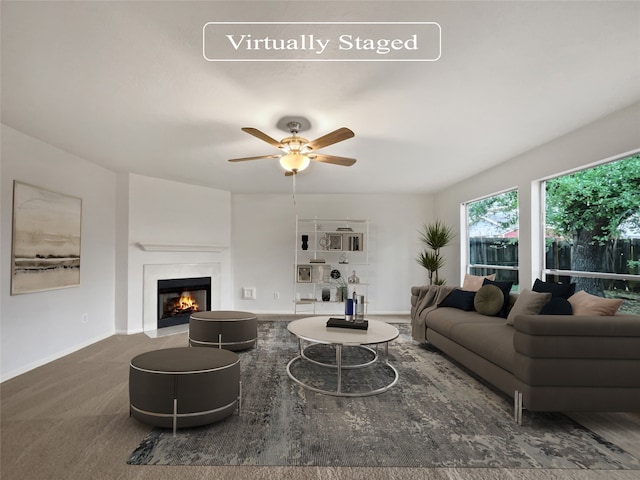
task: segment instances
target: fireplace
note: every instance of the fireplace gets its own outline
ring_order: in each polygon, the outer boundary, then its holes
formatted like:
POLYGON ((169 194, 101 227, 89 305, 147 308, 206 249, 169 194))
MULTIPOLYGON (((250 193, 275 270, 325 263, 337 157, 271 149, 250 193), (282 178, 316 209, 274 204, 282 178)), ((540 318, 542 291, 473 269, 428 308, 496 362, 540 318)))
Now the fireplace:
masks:
POLYGON ((192 278, 160 279, 157 283, 157 328, 161 328, 188 323, 191 314, 194 312, 211 310, 211 277, 196 277, 192 278))

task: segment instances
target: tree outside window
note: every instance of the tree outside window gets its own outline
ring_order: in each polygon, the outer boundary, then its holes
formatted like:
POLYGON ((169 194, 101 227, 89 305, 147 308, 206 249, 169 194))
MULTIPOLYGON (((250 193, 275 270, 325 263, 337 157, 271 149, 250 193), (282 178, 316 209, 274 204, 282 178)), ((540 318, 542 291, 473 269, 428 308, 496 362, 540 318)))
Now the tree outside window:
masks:
POLYGON ((576 291, 583 290, 595 295, 626 299, 624 306, 627 311, 640 310, 640 275, 636 281, 634 276, 639 274, 640 260, 640 153, 619 160, 546 181, 545 186, 546 223, 545 236, 547 252, 545 266, 546 270, 554 270, 555 279, 569 280, 576 283, 576 291), (589 277, 588 272, 597 274, 589 277))

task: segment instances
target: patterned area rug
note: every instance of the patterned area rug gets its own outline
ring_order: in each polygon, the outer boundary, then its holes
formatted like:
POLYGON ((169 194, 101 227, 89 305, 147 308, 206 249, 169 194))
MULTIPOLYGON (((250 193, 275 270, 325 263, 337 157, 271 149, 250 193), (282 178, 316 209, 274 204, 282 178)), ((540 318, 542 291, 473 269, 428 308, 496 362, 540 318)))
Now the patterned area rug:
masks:
MULTIPOLYGON (((242 412, 210 426, 179 430, 175 438, 170 430, 154 429, 131 455, 127 463, 137 465, 210 465, 337 466, 455 467, 523 468, 640 469, 640 460, 561 414, 540 414, 525 411, 523 426, 513 423, 511 400, 478 380, 433 349, 412 341, 407 324, 397 325, 402 335, 389 345, 389 358, 400 374, 399 382, 385 393, 369 397, 345 398, 314 393, 294 383, 286 374, 286 365, 297 353, 297 340, 286 329, 287 322, 259 322, 259 340, 257 348, 240 353, 243 394, 242 412)), ((343 380, 343 390, 371 388, 389 381, 390 369, 381 367, 367 370, 349 370, 343 380)), ((336 376, 335 369, 298 363, 295 374, 316 378, 322 388, 331 388, 336 376)), ((318 349, 314 355, 325 355, 328 361, 334 351, 318 349)), ((356 349, 344 352, 348 356, 368 355, 356 349)), ((346 363, 358 360, 347 358, 346 363)))

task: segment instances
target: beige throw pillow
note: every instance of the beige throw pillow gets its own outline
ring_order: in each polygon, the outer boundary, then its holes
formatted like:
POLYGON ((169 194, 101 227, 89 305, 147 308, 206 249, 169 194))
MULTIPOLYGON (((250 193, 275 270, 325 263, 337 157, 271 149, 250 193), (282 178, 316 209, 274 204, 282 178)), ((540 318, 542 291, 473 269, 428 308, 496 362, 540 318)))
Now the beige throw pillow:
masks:
POLYGON ((487 276, 478 276, 466 274, 463 283, 462 290, 469 291, 478 291, 482 287, 485 278, 494 281, 496 274, 492 274, 487 276))
POLYGON ((608 316, 615 315, 624 301, 620 299, 608 299, 592 295, 583 290, 581 290, 573 295, 567 300, 572 304, 573 315, 577 315, 608 316))
POLYGON ((514 319, 517 315, 523 314, 528 315, 532 314, 537 315, 545 304, 551 299, 552 294, 548 292, 541 293, 532 291, 528 289, 525 289, 519 293, 518 297, 507 317, 506 324, 513 325, 514 319))

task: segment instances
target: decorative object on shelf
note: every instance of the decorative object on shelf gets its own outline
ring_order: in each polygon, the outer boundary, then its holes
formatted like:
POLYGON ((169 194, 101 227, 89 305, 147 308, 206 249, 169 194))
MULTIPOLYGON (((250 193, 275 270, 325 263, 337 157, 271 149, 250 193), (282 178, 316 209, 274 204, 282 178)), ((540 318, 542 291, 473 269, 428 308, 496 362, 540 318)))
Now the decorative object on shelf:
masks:
POLYGON ((309 235, 305 235, 307 234, 301 236, 301 246, 302 250, 306 250, 308 249, 308 245, 309 235))
POLYGON ((323 302, 327 302, 330 301, 331 292, 329 287, 324 287, 322 290, 321 297, 323 302))
POLYGON ((313 283, 329 283, 331 280, 330 273, 332 269, 330 264, 321 263, 321 264, 312 264, 311 281, 313 283))
POLYGON ((429 250, 426 249, 420 253, 416 260, 429 272, 429 285, 442 285, 446 284, 446 279, 440 279, 438 273, 440 268, 444 266, 445 260, 440 254, 440 249, 450 244, 455 236, 451 227, 445 225, 440 220, 436 220, 433 224, 424 224, 423 230, 420 235, 420 240, 427 246, 429 250))
POLYGON ((335 269, 332 270, 330 275, 332 280, 331 279, 331 283, 336 286, 336 301, 341 302, 345 300, 348 296, 348 288, 346 283, 339 270, 335 269))
POLYGON ((322 248, 326 250, 343 250, 343 238, 342 234, 334 234, 328 233, 319 239, 319 243, 322 248))
POLYGON ((345 250, 354 251, 364 251, 363 238, 363 233, 347 233, 343 235, 344 241, 345 250))
POLYGON ((353 284, 358 284, 360 281, 359 277, 356 274, 355 270, 354 270, 352 275, 348 277, 348 283, 353 284))
POLYGON ((325 234, 318 239, 318 243, 321 249, 324 250, 328 250, 328 238, 327 234, 325 234))
POLYGON ((350 227, 339 227, 335 229, 337 230, 335 231, 340 232, 351 232, 354 230, 350 227))
POLYGON ((298 265, 297 268, 297 282, 300 283, 311 283, 311 276, 312 266, 310 265, 298 265))
POLYGON ((349 259, 347 254, 345 253, 344 253, 340 255, 339 262, 341 264, 347 264, 349 263, 349 259))

